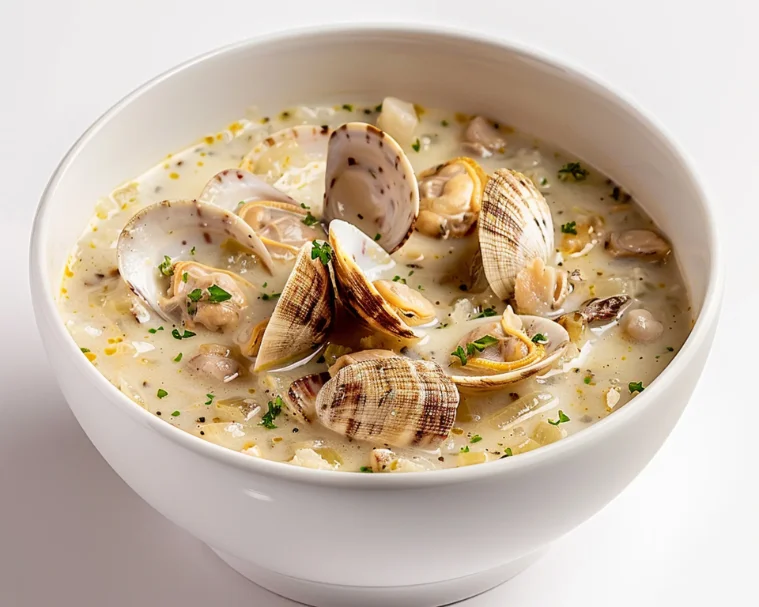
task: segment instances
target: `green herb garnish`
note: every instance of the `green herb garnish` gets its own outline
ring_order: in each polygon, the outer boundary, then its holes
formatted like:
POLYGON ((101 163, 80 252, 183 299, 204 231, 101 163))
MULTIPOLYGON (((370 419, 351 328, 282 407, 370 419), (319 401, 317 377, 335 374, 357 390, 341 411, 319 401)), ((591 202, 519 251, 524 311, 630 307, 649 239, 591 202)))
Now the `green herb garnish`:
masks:
POLYGON ((205 396, 209 399, 203 404, 207 405, 211 405, 215 397, 215 395, 211 393, 209 393, 205 396))
POLYGON ((209 300, 212 303, 220 303, 228 300, 232 298, 231 294, 215 284, 213 284, 208 288, 209 300))
POLYGON ((280 415, 282 408, 284 404, 281 397, 277 396, 273 402, 271 401, 268 402, 268 412, 262 416, 262 420, 259 424, 268 429, 275 429, 277 426, 273 423, 274 419, 280 415))
POLYGON ((376 106, 375 106, 374 110, 377 112, 381 112, 382 110, 382 103, 381 103, 376 106))
POLYGON ((186 339, 192 337, 196 335, 196 333, 186 330, 181 334, 179 332, 176 328, 172 330, 172 336, 176 339, 180 340, 182 339, 186 339))
POLYGON ((534 343, 543 345, 548 343, 548 337, 541 333, 536 333, 530 340, 534 343))
POLYGON ((168 392, 165 390, 161 388, 160 387, 157 391, 157 396, 160 400, 168 395, 168 392))
POLYGON ((342 107, 342 109, 350 112, 353 111, 353 105, 351 104, 343 104, 342 107))
POLYGON ((668 347, 666 348, 668 352, 674 352, 674 348, 672 347, 668 347))
POLYGON ((481 441, 482 440, 483 440, 481 436, 479 435, 475 435, 471 437, 470 442, 471 443, 473 444, 481 441))
POLYGON ((469 446, 465 446, 460 449, 460 453, 466 453, 470 452, 469 446))
POLYGON ((419 152, 421 148, 421 144, 419 139, 417 138, 411 147, 415 150, 413 151, 419 152))
POLYGON ((268 294, 265 293, 261 295, 262 300, 267 301, 278 298, 281 294, 282 293, 278 293, 268 294))
POLYGON ((333 252, 331 246, 325 242, 320 245, 315 239, 312 243, 311 259, 319 259, 324 266, 328 265, 332 257, 333 252))
POLYGON ((188 273, 186 272, 185 271, 182 275, 182 282, 187 283, 188 281, 188 273))
POLYGON ((547 185, 548 181, 546 177, 541 177, 539 183, 540 186, 544 186, 547 185))
POLYGON ((493 307, 489 307, 484 309, 479 314, 474 317, 475 319, 495 316, 497 314, 494 308, 493 307))
POLYGON ((572 221, 561 225, 561 232, 566 234, 570 234, 577 235, 576 221, 572 221))
POLYGON ((565 181, 571 177, 575 181, 582 181, 589 175, 589 171, 583 168, 579 162, 571 162, 564 165, 558 172, 558 176, 560 180, 565 181))
POLYGON ((172 418, 173 417, 176 417, 180 415, 180 411, 176 410, 175 411, 171 413, 172 418))
POLYGON ((308 211, 306 216, 302 221, 305 225, 310 227, 318 223, 319 220, 308 211))
POLYGON ((173 274, 172 259, 168 256, 164 256, 164 261, 160 264, 158 266, 159 271, 165 276, 172 276, 173 274))
POLYGON ((458 357, 463 367, 467 364, 467 356, 466 352, 462 346, 458 346, 455 351, 452 352, 451 355, 452 356, 458 357))
POLYGON ((180 362, 182 359, 183 355, 184 354, 180 352, 173 360, 175 362, 180 362))
POLYGON ((644 390, 644 386, 642 382, 631 382, 628 384, 629 392, 632 394, 636 392, 641 392, 644 390))
POLYGON ((504 458, 513 456, 512 450, 510 447, 505 449, 504 454, 500 459, 504 459, 504 458))
POLYGON ((202 297, 203 293, 201 289, 197 288, 187 294, 188 299, 193 302, 198 302, 202 297))
POLYGON ((559 415, 558 419, 554 421, 549 419, 548 422, 550 424, 556 426, 560 425, 562 423, 569 422, 570 418, 561 410, 560 409, 558 413, 559 415))
POLYGON ((477 352, 481 352, 488 346, 498 343, 498 340, 494 337, 490 335, 486 335, 472 342, 466 343, 466 350, 462 346, 458 346, 455 351, 451 352, 452 356, 458 357, 463 367, 467 364, 467 359, 472 356, 477 352))
POLYGON ((191 256, 192 255, 195 255, 196 249, 196 248, 197 247, 193 246, 190 251, 191 256))
POLYGON ((148 330, 149 333, 154 334, 159 331, 163 331, 164 329, 164 327, 162 326, 157 327, 159 328, 152 328, 148 330))
POLYGON ((380 240, 381 239, 381 235, 382 234, 378 233, 374 236, 374 241, 376 242, 380 240))
POLYGON ((593 379, 591 375, 585 376, 583 380, 586 385, 590 385, 593 379))
POLYGON ((307 210, 312 208, 304 203, 300 203, 301 208, 305 209, 307 210))
POLYGON ((359 470, 360 470, 361 473, 373 473, 373 469, 371 467, 365 466, 361 466, 359 470))
POLYGON ((445 120, 441 120, 441 126, 445 127, 449 126, 449 122, 448 121, 444 119, 445 120))
POLYGON ((406 279, 397 275, 392 278, 393 282, 399 282, 403 284, 407 284, 407 283, 406 279))
POLYGON ((85 354, 90 352, 91 350, 87 348, 80 348, 80 351, 85 354))

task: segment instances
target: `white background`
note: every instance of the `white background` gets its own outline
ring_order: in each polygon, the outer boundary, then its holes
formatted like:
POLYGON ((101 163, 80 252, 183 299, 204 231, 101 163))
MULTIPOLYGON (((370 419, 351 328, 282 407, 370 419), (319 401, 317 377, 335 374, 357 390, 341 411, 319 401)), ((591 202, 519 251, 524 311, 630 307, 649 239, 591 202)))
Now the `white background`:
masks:
MULTIPOLYGON (((292 0, 221 2, 193 0, 172 3, 153 0, 52 2, 0 0, 0 207, 0 335, 0 606, 17 607, 57 605, 106 606, 282 606, 291 604, 256 587, 225 567, 207 548, 148 508, 106 465, 78 427, 52 379, 30 308, 26 263, 29 229, 38 197, 58 161, 79 134, 111 104, 150 77, 194 55, 254 34, 296 26, 351 20, 445 23, 502 36, 544 49, 590 69, 635 99, 658 118, 690 153, 722 218, 721 227, 728 269, 727 296, 721 328, 707 370, 683 419, 653 462, 628 489, 605 510, 560 541, 542 561, 506 585, 466 603, 466 607, 516 605, 520 607, 571 606, 756 605, 759 528, 757 370, 757 277, 755 248, 759 245, 759 200, 755 183, 759 172, 758 10, 748 0, 680 1, 550 0, 425 2, 311 0, 302 7, 292 0)), ((472 538, 466 546, 453 546, 446 558, 462 558, 492 537, 476 525, 476 496, 472 496, 472 538)))

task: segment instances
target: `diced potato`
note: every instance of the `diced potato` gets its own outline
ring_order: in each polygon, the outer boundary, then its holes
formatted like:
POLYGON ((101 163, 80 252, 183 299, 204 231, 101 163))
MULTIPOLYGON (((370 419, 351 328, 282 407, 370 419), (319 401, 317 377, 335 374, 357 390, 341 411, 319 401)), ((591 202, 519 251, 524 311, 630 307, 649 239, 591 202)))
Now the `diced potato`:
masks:
POLYGON ((546 445, 562 439, 567 435, 565 430, 558 426, 552 425, 545 421, 540 421, 536 426, 532 434, 532 439, 541 445, 546 445))
POLYGON ((337 468, 343 464, 343 459, 339 453, 335 449, 328 447, 317 447, 312 449, 321 456, 325 460, 331 465, 337 468))
POLYGON ((386 132, 403 145, 411 142, 414 132, 418 125, 418 119, 416 110, 413 104, 393 97, 386 97, 382 103, 382 110, 377 121, 377 126, 381 129, 386 132))
POLYGON ((313 469, 326 470, 333 470, 338 467, 332 464, 331 464, 317 453, 314 449, 304 448, 296 451, 293 457, 289 462, 290 464, 313 469))
POLYGON ((250 427, 245 424, 237 423, 217 422, 200 425, 201 438, 236 451, 251 447, 255 443, 250 432, 250 427))
POLYGON ((515 447, 511 448, 514 455, 528 452, 538 448, 542 445, 534 440, 529 438, 515 447))
POLYGON ((469 452, 461 452, 458 454, 457 465, 459 467, 468 466, 487 462, 494 458, 488 452, 480 451, 471 451, 469 452))
POLYGON ((242 453, 252 456, 257 457, 262 457, 262 453, 260 449, 257 445, 253 445, 253 446, 246 448, 242 449, 242 453))

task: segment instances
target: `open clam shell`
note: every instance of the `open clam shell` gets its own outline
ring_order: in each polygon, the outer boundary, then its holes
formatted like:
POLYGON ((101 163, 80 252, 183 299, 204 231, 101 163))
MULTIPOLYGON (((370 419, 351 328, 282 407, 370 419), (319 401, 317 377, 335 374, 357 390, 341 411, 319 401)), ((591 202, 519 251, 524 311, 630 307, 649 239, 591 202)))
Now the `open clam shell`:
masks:
POLYGON ((244 250, 248 250, 257 257, 269 271, 273 264, 271 256, 259 237, 242 219, 230 212, 214 205, 204 204, 194 200, 179 201, 165 201, 144 208, 131 218, 120 234, 117 245, 118 266, 121 276, 135 294, 165 320, 171 320, 159 304, 166 287, 166 275, 158 269, 168 258, 173 261, 190 259, 190 252, 195 246, 198 250, 197 260, 203 258, 203 248, 218 247, 228 240, 233 240, 244 250))
POLYGON ((326 372, 322 372, 301 377, 293 381, 290 385, 285 398, 285 402, 291 414, 301 421, 310 422, 313 420, 316 414, 316 402, 318 394, 322 388, 330 379, 330 374, 326 372))
POLYGON ((298 206, 286 203, 273 201, 254 201, 243 204, 238 211, 238 215, 246 221, 255 231, 275 259, 293 259, 305 243, 325 239, 325 233, 320 223, 305 210, 298 206))
POLYGON ((277 131, 256 145, 242 160, 240 168, 260 176, 268 183, 289 194, 299 202, 311 206, 318 211, 321 206, 324 190, 324 171, 327 153, 327 146, 331 130, 328 126, 299 125, 277 131))
POLYGON ((394 357, 361 361, 341 368, 319 391, 316 402, 316 416, 325 427, 351 438, 400 447, 411 446, 434 449, 446 438, 453 425, 459 401, 459 393, 449 378, 435 362, 394 357))
POLYGON ((311 259, 312 243, 307 243, 301 248, 292 271, 285 285, 263 333, 258 349, 254 370, 259 371, 285 366, 302 358, 315 351, 327 338, 335 313, 331 279, 328 268, 318 259, 311 259))
POLYGON ((512 295, 517 274, 533 259, 538 258, 548 264, 549 256, 554 250, 554 229, 550 210, 543 196, 527 176, 509 169, 497 169, 485 186, 479 221, 479 239, 484 271, 490 286, 498 297, 505 300, 512 295))
MULTIPOLYGON (((523 357, 515 357, 507 362, 501 362, 500 343, 468 358, 466 366, 458 361, 448 368, 452 380, 459 388, 477 391, 495 390, 528 377, 550 367, 563 355, 570 341, 566 329, 556 322, 537 316, 515 315, 508 307, 501 319, 485 318, 466 322, 467 333, 476 336, 492 335, 500 339, 503 335, 515 337, 526 353, 523 357)), ((452 351, 456 349, 456 344, 452 344, 452 351)))
POLYGON ((344 220, 356 226, 390 253, 398 249, 410 235, 419 212, 419 194, 416 178, 412 167, 401 147, 394 139, 373 125, 359 122, 343 124, 331 134, 329 143, 325 176, 324 221, 329 222, 335 219, 344 220))
POLYGON ((216 205, 233 212, 238 211, 243 204, 258 201, 267 201, 287 204, 299 207, 296 201, 268 183, 258 176, 241 169, 229 169, 217 173, 206 185, 198 198, 199 202, 216 205))
POLYGON ((418 336, 397 311, 397 307, 383 297, 373 283, 380 279, 394 267, 395 263, 382 247, 353 225, 338 219, 330 222, 329 239, 334 252, 333 260, 336 280, 342 303, 357 315, 370 327, 379 332, 405 339, 414 339, 418 336))

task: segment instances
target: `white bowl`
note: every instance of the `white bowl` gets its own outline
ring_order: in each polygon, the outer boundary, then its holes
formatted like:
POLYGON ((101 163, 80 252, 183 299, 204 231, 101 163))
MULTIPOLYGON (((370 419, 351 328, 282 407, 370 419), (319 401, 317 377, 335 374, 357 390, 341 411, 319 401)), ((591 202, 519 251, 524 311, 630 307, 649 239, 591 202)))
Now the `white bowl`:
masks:
POLYGON ((31 243, 31 280, 36 318, 60 387, 86 434, 116 472, 154 508, 204 542, 245 576, 273 591, 312 605, 439 605, 473 595, 510 578, 532 562, 548 544, 594 514, 621 491, 653 457, 680 416, 703 369, 716 327, 722 284, 714 219, 704 194, 681 151, 642 113, 607 87, 558 60, 509 44, 433 29, 340 26, 264 37, 225 48, 184 64, 141 87, 101 117, 70 150, 51 179, 37 213, 31 243), (691 296, 696 321, 689 339, 665 371, 630 405, 576 435, 536 451, 486 465, 404 475, 365 475, 316 471, 253 458, 211 444, 171 426, 126 398, 81 355, 58 315, 55 298, 67 256, 91 215, 97 198, 198 137, 238 118, 253 102, 267 111, 314 100, 381 99, 385 94, 493 117, 566 148, 630 190, 672 241, 691 296))

